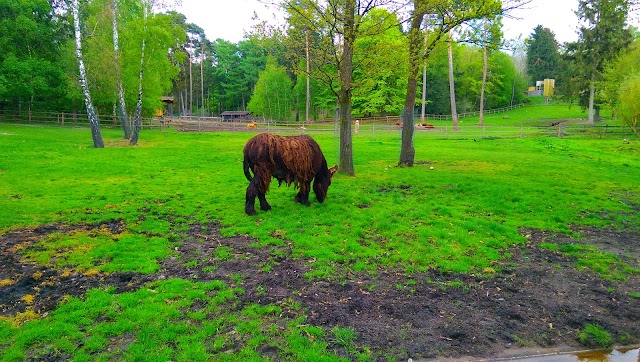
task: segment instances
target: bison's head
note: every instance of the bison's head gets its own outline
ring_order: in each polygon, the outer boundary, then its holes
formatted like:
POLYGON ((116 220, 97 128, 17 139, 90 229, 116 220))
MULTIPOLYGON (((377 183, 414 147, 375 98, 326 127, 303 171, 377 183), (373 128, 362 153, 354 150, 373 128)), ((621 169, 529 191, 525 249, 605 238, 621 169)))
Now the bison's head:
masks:
POLYGON ((338 165, 336 165, 330 168, 329 168, 324 172, 319 172, 316 176, 314 180, 313 187, 314 192, 318 201, 322 203, 326 198, 328 189, 331 184, 331 180, 333 176, 338 170, 338 165))

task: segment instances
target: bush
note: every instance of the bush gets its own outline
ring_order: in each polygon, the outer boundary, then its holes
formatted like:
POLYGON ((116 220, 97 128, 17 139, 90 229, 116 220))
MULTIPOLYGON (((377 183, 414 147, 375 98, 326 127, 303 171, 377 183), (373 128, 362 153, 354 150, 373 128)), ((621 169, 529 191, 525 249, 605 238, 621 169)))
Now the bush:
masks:
POLYGON ((618 115, 624 123, 630 126, 636 135, 640 136, 639 128, 638 127, 640 120, 640 72, 626 79, 621 85, 619 91, 619 102, 617 108, 618 115))

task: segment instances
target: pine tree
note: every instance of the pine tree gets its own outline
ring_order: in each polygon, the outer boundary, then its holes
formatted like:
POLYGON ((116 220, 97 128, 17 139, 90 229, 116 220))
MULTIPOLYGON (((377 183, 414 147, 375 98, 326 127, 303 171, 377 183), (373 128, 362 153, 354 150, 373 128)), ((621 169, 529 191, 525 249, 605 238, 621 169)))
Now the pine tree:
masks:
POLYGON ((549 29, 538 25, 534 30, 528 41, 527 54, 527 72, 531 85, 535 85, 537 81, 543 80, 548 78, 553 79, 557 78, 559 62, 560 58, 558 50, 559 46, 555 38, 555 34, 549 29))
POLYGON ((579 18, 586 25, 581 28, 578 43, 568 44, 567 59, 571 62, 574 72, 572 80, 573 85, 569 87, 571 96, 579 96, 580 105, 589 109, 589 121, 592 125, 599 117, 599 105, 596 100, 597 84, 601 79, 606 64, 617 57, 623 49, 628 47, 632 39, 631 33, 626 23, 628 17, 630 0, 580 0, 577 14, 579 18))

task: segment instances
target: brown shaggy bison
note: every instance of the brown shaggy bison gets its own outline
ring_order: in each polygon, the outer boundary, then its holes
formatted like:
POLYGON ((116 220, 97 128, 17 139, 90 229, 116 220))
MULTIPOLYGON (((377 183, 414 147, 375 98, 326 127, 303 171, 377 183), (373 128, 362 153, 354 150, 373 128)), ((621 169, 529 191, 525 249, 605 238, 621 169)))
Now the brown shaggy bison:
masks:
POLYGON ((276 178, 281 186, 283 181, 289 186, 292 182, 299 191, 293 201, 306 205, 310 205, 309 199, 310 185, 313 179, 313 189, 318 201, 324 202, 333 175, 337 169, 337 165, 328 169, 326 160, 317 142, 307 135, 295 136, 279 136, 267 133, 261 133, 250 139, 244 147, 244 171, 246 178, 250 182, 246 192, 245 212, 249 215, 256 214, 254 203, 257 196, 261 210, 268 211, 272 207, 267 203, 266 197, 272 177, 276 178), (250 169, 254 173, 251 177, 250 169))

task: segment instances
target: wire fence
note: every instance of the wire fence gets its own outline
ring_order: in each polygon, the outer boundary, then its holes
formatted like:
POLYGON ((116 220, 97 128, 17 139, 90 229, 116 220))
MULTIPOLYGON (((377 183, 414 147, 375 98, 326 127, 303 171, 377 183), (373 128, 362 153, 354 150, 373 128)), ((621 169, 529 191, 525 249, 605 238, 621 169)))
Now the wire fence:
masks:
MULTIPOLYGON (((451 125, 450 116, 442 118, 428 118, 430 123, 425 126, 419 124, 415 126, 415 136, 439 139, 483 139, 500 138, 569 137, 598 138, 630 138, 636 136, 630 127, 597 124, 593 126, 585 124, 570 124, 566 122, 560 122, 549 125, 534 126, 520 125, 511 126, 471 125, 460 125, 457 130, 451 125)), ((325 133, 333 133, 339 135, 339 123, 334 120, 316 121, 308 123, 277 122, 264 120, 251 122, 243 121, 228 122, 219 117, 202 117, 191 116, 187 117, 146 118, 141 119, 142 129, 163 129, 170 128, 183 132, 221 132, 225 131, 242 132, 270 132, 282 134, 325 133)), ((0 122, 11 124, 30 125, 50 125, 62 127, 88 127, 89 123, 86 114, 80 113, 0 111, 0 122)), ((352 124, 353 137, 371 137, 400 134, 402 129, 400 116, 388 116, 386 117, 356 118, 352 124)), ((117 118, 112 115, 99 115, 100 127, 120 127, 117 118)), ((461 118, 474 116, 465 113, 461 118)), ((496 109, 491 113, 499 113, 496 109)))

